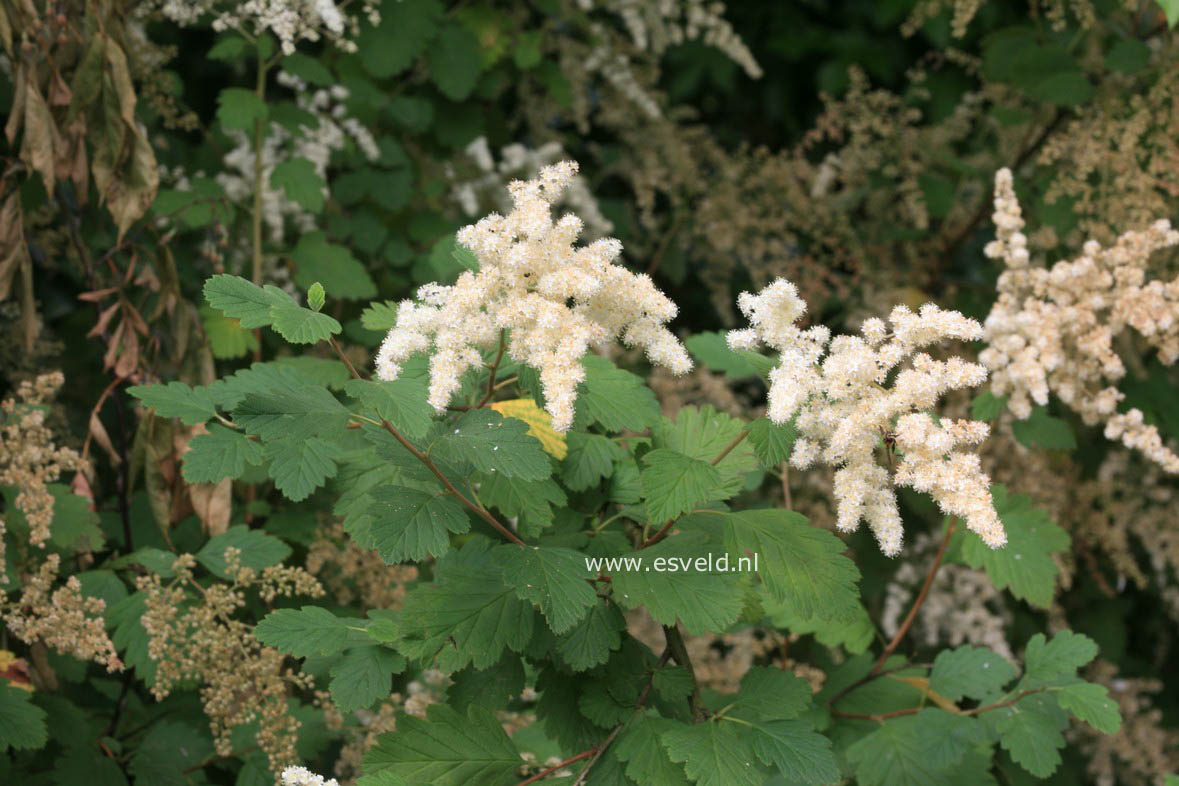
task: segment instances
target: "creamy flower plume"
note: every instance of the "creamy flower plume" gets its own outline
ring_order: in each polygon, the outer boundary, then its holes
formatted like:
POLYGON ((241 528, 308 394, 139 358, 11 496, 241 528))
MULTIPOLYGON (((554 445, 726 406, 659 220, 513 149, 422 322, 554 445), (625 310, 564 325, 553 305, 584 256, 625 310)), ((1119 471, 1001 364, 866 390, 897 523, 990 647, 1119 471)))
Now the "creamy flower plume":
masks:
POLYGON ((893 309, 888 323, 876 318, 866 320, 859 335, 832 338, 825 327, 798 328, 795 324, 807 310, 792 283, 779 278, 758 294, 742 293, 737 302, 752 327, 727 334, 730 347, 748 349, 764 345, 780 353, 780 363, 771 371, 767 415, 778 425, 794 419, 799 435, 790 458, 793 465, 802 469, 819 460, 836 468, 833 490, 838 503, 837 528, 852 532, 866 519, 886 555, 898 554, 904 534, 893 486, 908 486, 931 495, 945 513, 959 517, 991 547, 1003 546, 1007 538, 990 499, 988 476, 982 471, 977 456, 957 448, 980 443, 987 435, 987 424, 972 421, 938 422, 926 413, 946 391, 976 386, 986 379, 984 367, 955 358, 941 362, 918 350, 947 339, 980 339, 982 326, 960 314, 927 303, 915 314, 902 305, 893 309), (903 455, 893 474, 876 459, 877 445, 888 435, 903 455))
POLYGON ((281 786, 339 786, 337 779, 327 779, 301 766, 289 766, 284 769, 281 775, 281 786))
POLYGON ((644 274, 635 274, 614 263, 623 249, 619 241, 606 237, 582 247, 573 246, 583 226, 579 217, 570 214, 553 221, 550 207, 577 173, 576 163, 567 161, 543 168, 536 179, 509 184, 514 208, 507 216, 493 214, 459 231, 457 241, 476 255, 480 269, 462 273, 454 285, 428 284, 418 289, 418 302, 406 300, 399 305, 397 323, 384 340, 376 360, 377 377, 388 380, 398 377, 401 363, 416 353, 430 352, 430 404, 442 412, 460 386, 463 373, 482 364, 481 349, 494 349, 506 330, 508 355, 515 361, 538 369, 553 429, 564 432, 572 425, 577 387, 586 374, 580 360, 590 347, 601 347, 618 338, 628 346, 643 348, 651 362, 684 374, 693 366, 685 348, 664 325, 676 315, 678 309, 644 274))
POLYGON ((1125 397, 1115 385, 1127 372, 1114 345, 1126 328, 1132 326, 1147 345, 1158 350, 1159 361, 1171 366, 1179 357, 1179 279, 1169 281, 1147 280, 1147 262, 1154 251, 1179 244, 1179 235, 1166 220, 1157 221, 1146 230, 1126 232, 1109 249, 1092 240, 1085 243, 1080 257, 1045 268, 1030 265, 1021 209, 1014 192, 1011 170, 1003 169, 995 174, 994 216, 997 238, 985 247, 986 255, 1003 261, 1007 269, 998 277, 999 296, 985 322, 986 348, 979 358, 991 371, 993 392, 1008 397, 1008 406, 1017 418, 1028 418, 1035 404, 1047 405, 1050 392, 1090 425, 1104 422, 1106 436, 1139 451, 1171 473, 1179 473, 1179 455, 1165 446, 1156 427, 1145 423, 1143 413, 1135 408, 1119 414, 1116 406, 1125 397))

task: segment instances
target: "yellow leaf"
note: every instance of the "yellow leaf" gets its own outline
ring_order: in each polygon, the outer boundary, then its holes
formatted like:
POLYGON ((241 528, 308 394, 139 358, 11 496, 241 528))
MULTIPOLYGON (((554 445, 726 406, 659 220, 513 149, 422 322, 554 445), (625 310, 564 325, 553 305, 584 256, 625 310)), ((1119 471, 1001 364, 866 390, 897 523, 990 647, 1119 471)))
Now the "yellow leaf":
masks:
POLYGON ((512 417, 525 421, 529 426, 528 433, 538 440, 545 451, 560 460, 566 457, 568 449, 565 436, 555 431, 551 426, 551 415, 538 407, 532 399, 515 399, 492 403, 489 407, 506 417, 512 417))

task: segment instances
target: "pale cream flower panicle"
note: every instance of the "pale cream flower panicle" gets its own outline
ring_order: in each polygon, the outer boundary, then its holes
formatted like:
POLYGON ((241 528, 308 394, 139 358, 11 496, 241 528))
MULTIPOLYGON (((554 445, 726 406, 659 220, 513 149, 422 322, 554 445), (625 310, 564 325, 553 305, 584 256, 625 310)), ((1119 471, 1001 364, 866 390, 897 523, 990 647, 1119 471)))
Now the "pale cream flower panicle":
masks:
POLYGON ((301 766, 287 766, 281 774, 281 786, 339 786, 337 779, 327 779, 301 766))
POLYGON ((821 462, 836 468, 833 491, 838 505, 836 527, 850 533, 866 520, 886 555, 897 554, 904 536, 894 486, 907 486, 931 495, 945 513, 959 517, 991 547, 1003 546, 1007 538, 990 499, 990 479, 982 470, 977 456, 959 448, 979 444, 987 435, 987 425, 974 421, 938 422, 928 414, 947 391, 977 386, 986 379, 985 367, 954 357, 941 361, 920 350, 948 339, 974 340, 983 336, 980 324, 959 314, 927 303, 916 313, 901 305, 894 308, 887 323, 879 318, 866 319, 858 336, 831 336, 825 327, 798 328, 795 324, 807 310, 792 284, 779 278, 757 294, 743 293, 737 303, 752 327, 727 334, 730 347, 750 349, 763 345, 778 351, 780 362, 770 373, 767 415, 777 425, 794 420, 798 435, 789 460, 799 469, 821 462), (894 443, 901 456, 894 472, 877 453, 878 446, 894 443))
POLYGON ((462 273, 454 285, 428 284, 418 290, 417 301, 404 301, 399 308, 397 322, 384 339, 375 362, 377 377, 394 380, 409 356, 430 353, 429 401, 436 410, 443 412, 461 386, 464 373, 483 364, 482 350, 492 350, 506 334, 508 355, 515 361, 537 369, 554 430, 565 432, 572 426, 578 385, 586 375, 580 360, 587 350, 620 339, 625 345, 644 349, 650 361, 682 375, 693 365, 682 343, 665 327, 678 310, 646 275, 633 273, 616 263, 623 248, 617 239, 603 238, 581 247, 574 245, 582 229, 582 220, 570 213, 553 222, 552 205, 578 172, 575 162, 565 161, 543 168, 534 180, 513 182, 509 187, 514 207, 508 215, 492 214, 458 232, 457 241, 475 254, 480 269, 462 273))
POLYGON ((1090 425, 1105 423, 1105 435, 1139 451, 1171 473, 1179 473, 1179 455, 1165 445, 1156 427, 1145 423, 1141 411, 1116 412, 1123 395, 1115 385, 1127 372, 1114 346, 1129 326, 1147 347, 1157 350, 1160 361, 1169 366, 1179 359, 1179 280, 1147 280, 1147 263, 1153 252, 1179 244, 1179 233, 1164 219, 1143 230, 1124 233, 1107 249, 1092 239, 1084 244, 1081 257, 1047 267, 1031 266, 1020 206, 1014 192, 1012 173, 1005 168, 996 173, 994 198, 996 238, 984 248, 987 256, 1004 261, 1005 269, 998 279, 998 298, 984 324, 988 346, 979 358, 991 371, 993 392, 1007 397, 1009 410, 1018 418, 1028 418, 1035 405, 1047 405, 1051 393, 1090 425))

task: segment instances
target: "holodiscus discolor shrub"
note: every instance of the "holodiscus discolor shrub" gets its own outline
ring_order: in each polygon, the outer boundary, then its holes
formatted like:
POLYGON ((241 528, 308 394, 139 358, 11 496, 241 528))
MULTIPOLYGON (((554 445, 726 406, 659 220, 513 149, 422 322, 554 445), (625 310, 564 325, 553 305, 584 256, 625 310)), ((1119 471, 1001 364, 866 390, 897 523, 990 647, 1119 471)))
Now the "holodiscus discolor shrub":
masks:
POLYGON ((364 0, 172 0, 135 4, 0 1, 0 97, 7 105, 0 202, 0 782, 50 786, 709 786, 1176 785, 1179 775, 1179 540, 1179 249, 1176 126, 1179 2, 717 2, 701 0, 364 0))

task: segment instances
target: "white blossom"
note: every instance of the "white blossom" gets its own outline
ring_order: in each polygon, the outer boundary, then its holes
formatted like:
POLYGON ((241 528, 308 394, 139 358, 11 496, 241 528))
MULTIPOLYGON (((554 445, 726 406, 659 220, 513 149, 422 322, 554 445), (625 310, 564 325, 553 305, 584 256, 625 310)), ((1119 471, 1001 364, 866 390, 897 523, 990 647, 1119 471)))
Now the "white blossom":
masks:
MULTIPOLYGON (((275 80, 297 93, 297 105, 316 119, 315 127, 302 127, 300 134, 293 134, 279 123, 271 123, 265 137, 262 150, 262 215, 272 243, 283 243, 288 217, 301 234, 318 229, 319 217, 286 196, 285 190, 271 186, 270 178, 275 168, 282 162, 298 159, 309 161, 318 175, 326 182, 327 169, 333 152, 343 149, 350 138, 367 159, 374 160, 380 156, 380 151, 370 131, 354 118, 346 116, 342 101, 347 99, 348 91, 341 86, 312 91, 304 81, 282 70, 275 80)), ((230 133, 236 144, 224 157, 225 169, 215 177, 232 201, 242 201, 253 195, 255 148, 250 136, 239 130, 230 133)), ((327 196, 326 184, 322 192, 327 196)))
POLYGON ((982 326, 958 313, 926 304, 915 314, 904 306, 894 307, 887 324, 878 318, 866 319, 859 336, 831 337, 826 327, 797 328, 807 308, 792 283, 779 278, 757 294, 741 293, 737 303, 751 327, 729 332, 727 339, 731 348, 753 349, 763 345, 779 352, 780 362, 770 371, 767 416, 778 425, 794 420, 798 435, 789 461, 801 469, 820 461, 836 468, 833 491, 837 502, 837 529, 850 533, 866 520, 885 555, 899 553, 904 533, 893 486, 907 486, 929 494, 946 514, 959 517, 991 547, 1003 546, 1007 538, 991 502, 989 478, 982 470, 977 456, 958 448, 980 443, 987 435, 987 425, 971 421, 937 421, 928 413, 946 391, 977 386, 986 379, 985 367, 954 357, 942 362, 919 350, 947 339, 975 340, 982 336, 982 326), (901 456, 893 472, 876 455, 879 444, 889 451, 893 442, 901 456))
POLYGON ((554 430, 564 432, 572 425, 577 387, 586 375, 580 359, 590 347, 601 347, 617 339, 629 346, 642 347, 651 362, 681 374, 693 366, 681 342, 664 326, 678 313, 675 304, 656 288, 649 276, 633 273, 614 263, 621 253, 621 242, 611 238, 600 239, 580 248, 573 245, 582 229, 581 219, 570 213, 553 222, 551 206, 577 173, 576 163, 567 161, 543 168, 535 180, 511 182, 509 188, 515 208, 506 216, 494 213, 458 232, 457 241, 476 255, 480 269, 462 273, 454 285, 428 284, 418 289, 417 300, 400 303, 396 325, 388 333, 375 360, 378 378, 395 379, 400 372, 400 364, 416 353, 430 353, 429 401, 436 410, 443 412, 460 386, 463 374, 483 363, 481 349, 493 350, 505 333, 508 355, 515 361, 537 369, 554 430))
POLYGON ((326 779, 301 766, 287 766, 281 774, 281 780, 282 786, 340 786, 336 779, 326 779))
POLYGON ((979 358, 991 371, 993 392, 1007 397, 1009 410, 1018 418, 1029 418, 1034 405, 1047 405, 1050 392, 1090 425, 1105 423, 1105 435, 1139 451, 1171 473, 1179 473, 1179 456, 1165 445, 1157 429, 1136 408, 1119 414, 1116 407, 1124 397, 1115 385, 1127 372, 1114 343, 1131 326, 1145 344, 1157 350, 1160 361, 1171 366, 1179 357, 1179 278, 1169 281, 1147 280, 1147 262, 1154 251, 1179 244, 1179 234, 1163 219, 1144 230, 1124 233, 1109 249, 1092 240, 1083 245, 1081 257, 1047 267, 1031 266, 1020 205, 1015 195, 1011 170, 1003 169, 995 173, 994 218, 997 238, 985 247, 986 256, 1004 261, 1005 270, 998 279, 998 297, 984 324, 988 346, 979 358))
MULTIPOLYGON (((346 51, 357 51, 351 36, 359 31, 360 18, 346 13, 332 0, 183 0, 152 0, 139 6, 135 12, 141 16, 158 13, 167 19, 183 26, 193 25, 208 16, 215 31, 240 30, 257 36, 269 31, 277 38, 284 53, 289 55, 294 52, 299 41, 317 41, 325 37, 346 51)), ((375 0, 365 0, 362 7, 363 16, 373 24, 380 22, 375 0)))

